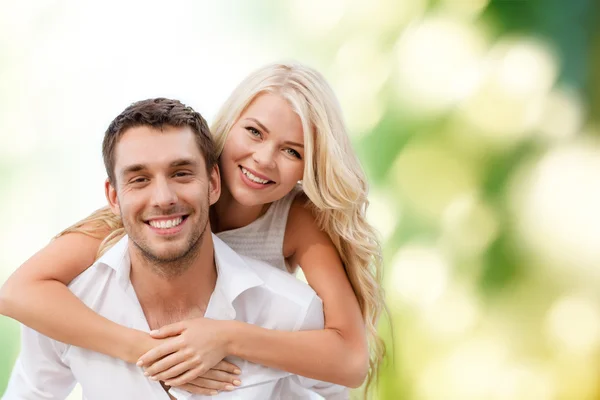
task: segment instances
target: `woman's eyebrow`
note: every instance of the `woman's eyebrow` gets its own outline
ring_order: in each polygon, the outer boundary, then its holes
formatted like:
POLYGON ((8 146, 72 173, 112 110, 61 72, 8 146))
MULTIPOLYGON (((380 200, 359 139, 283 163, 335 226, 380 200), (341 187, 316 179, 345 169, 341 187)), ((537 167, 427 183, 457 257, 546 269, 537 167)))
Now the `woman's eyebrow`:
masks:
POLYGON ((261 122, 256 119, 252 117, 249 117, 245 119, 251 120, 257 124, 261 129, 267 133, 271 133, 270 132, 261 122))
POLYGON ((300 143, 290 141, 287 141, 283 143, 285 144, 297 147, 304 148, 304 145, 300 143))

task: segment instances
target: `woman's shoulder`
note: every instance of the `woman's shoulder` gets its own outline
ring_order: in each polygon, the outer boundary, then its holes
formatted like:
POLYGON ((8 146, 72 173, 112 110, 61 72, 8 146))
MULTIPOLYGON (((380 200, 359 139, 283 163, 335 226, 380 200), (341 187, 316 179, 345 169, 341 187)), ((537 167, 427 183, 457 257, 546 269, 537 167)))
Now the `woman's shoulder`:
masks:
POLYGON ((285 258, 290 257, 298 246, 298 242, 300 238, 305 232, 309 232, 317 226, 316 217, 314 204, 312 202, 304 192, 299 192, 293 200, 290 207, 285 230, 283 247, 285 258))
POLYGON ((297 209, 309 204, 310 201, 302 189, 301 185, 297 185, 285 196, 272 204, 267 212, 270 216, 272 220, 274 220, 276 225, 285 230, 293 214, 297 214, 298 210, 297 209))
POLYGON ((301 185, 298 184, 292 188, 289 193, 280 199, 274 202, 271 206, 274 204, 279 204, 282 206, 290 207, 299 197, 307 198, 301 185))
POLYGON ((306 216, 310 215, 314 215, 314 205, 304 191, 300 187, 300 190, 295 193, 291 201, 290 209, 288 217, 288 222, 293 218, 306 216))

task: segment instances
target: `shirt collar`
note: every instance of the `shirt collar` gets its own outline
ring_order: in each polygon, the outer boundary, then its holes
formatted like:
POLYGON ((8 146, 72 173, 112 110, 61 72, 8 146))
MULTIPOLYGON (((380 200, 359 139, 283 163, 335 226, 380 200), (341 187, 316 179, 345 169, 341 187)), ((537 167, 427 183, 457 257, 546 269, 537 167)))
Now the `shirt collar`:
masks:
MULTIPOLYGON (((239 295, 251 288, 262 285, 264 282, 239 254, 232 249, 221 240, 216 235, 212 234, 214 247, 215 261, 218 273, 215 291, 219 290, 223 295, 226 301, 231 305, 239 295)), ((125 287, 129 284, 129 280, 131 264, 128 248, 129 240, 127 235, 121 239, 98 259, 95 264, 103 264, 115 270, 117 274, 117 278, 120 284, 125 287)))
POLYGON ((128 248, 129 240, 127 235, 126 235, 109 249, 96 261, 94 265, 99 264, 103 264, 115 270, 118 282, 125 289, 130 282, 129 279, 130 275, 131 263, 128 248))
POLYGON ((233 304, 236 298, 249 289, 254 287, 261 286, 264 282, 242 257, 227 245, 214 234, 212 235, 214 246, 215 262, 217 267, 218 275, 215 291, 220 290, 229 304, 233 304))

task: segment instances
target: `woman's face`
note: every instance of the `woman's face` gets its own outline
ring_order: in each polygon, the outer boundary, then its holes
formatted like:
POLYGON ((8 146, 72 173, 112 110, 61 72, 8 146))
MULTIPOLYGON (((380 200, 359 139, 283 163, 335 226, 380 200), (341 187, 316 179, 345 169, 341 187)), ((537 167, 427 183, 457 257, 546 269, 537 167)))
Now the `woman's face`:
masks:
POLYGON ((263 205, 277 200, 287 195, 302 177, 304 169, 304 138, 300 119, 283 97, 268 92, 256 97, 242 114, 229 133, 220 157, 220 165, 224 189, 228 190, 238 203, 248 206, 263 205))

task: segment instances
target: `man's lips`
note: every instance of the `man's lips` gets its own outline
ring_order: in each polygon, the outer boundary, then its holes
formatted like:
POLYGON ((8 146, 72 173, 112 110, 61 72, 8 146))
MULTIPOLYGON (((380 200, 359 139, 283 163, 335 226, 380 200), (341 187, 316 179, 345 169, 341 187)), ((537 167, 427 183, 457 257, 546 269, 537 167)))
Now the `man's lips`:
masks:
POLYGON ((146 223, 151 230, 156 233, 160 235, 172 235, 177 234, 181 232, 187 220, 188 215, 183 215, 179 216, 173 216, 157 218, 153 218, 147 221, 146 223))
POLYGON ((179 214, 173 214, 166 216, 159 216, 147 218, 144 219, 144 222, 148 224, 152 222, 158 222, 174 220, 178 218, 186 219, 189 215, 190 214, 177 213, 179 214))

